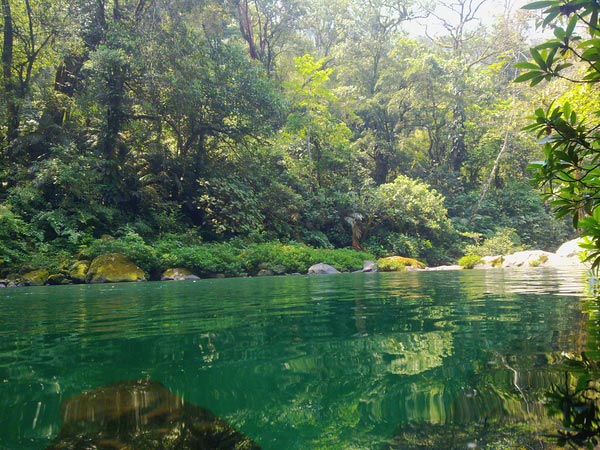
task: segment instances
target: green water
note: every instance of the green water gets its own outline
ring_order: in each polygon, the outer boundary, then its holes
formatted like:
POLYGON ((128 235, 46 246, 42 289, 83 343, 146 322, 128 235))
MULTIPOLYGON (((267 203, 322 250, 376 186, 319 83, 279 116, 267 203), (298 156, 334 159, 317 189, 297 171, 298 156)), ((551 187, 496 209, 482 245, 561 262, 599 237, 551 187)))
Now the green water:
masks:
POLYGON ((147 378, 158 381, 190 402, 206 407, 258 442, 265 449, 351 449, 426 448, 432 434, 451 433, 458 449, 467 443, 503 442, 523 430, 541 441, 543 432, 559 420, 545 406, 545 392, 565 374, 565 355, 598 352, 594 300, 587 298, 585 275, 547 271, 491 271, 429 272, 280 277, 179 282, 3 289, 0 293, 0 449, 42 449, 60 430, 60 402, 84 390, 121 380, 147 378))

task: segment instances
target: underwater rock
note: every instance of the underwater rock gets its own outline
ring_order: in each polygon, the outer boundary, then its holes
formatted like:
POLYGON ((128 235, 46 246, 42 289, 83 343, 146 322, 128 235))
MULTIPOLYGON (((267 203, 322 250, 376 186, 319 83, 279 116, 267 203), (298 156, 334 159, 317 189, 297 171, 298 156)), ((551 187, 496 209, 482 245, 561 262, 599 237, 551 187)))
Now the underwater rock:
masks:
POLYGON ((341 273, 338 270, 331 266, 327 264, 321 263, 319 263, 312 266, 308 269, 308 274, 337 274, 341 273))
POLYGON ((63 403, 61 410, 63 424, 57 437, 47 450, 86 449, 161 450, 175 449, 184 450, 210 449, 233 450, 261 450, 257 444, 208 410, 189 403, 167 389, 160 383, 150 380, 136 380, 123 382, 97 388, 81 393, 63 403))
POLYGON ((92 262, 87 273, 86 280, 87 283, 122 282, 145 281, 145 276, 143 271, 136 265, 120 253, 109 253, 97 257, 92 262))

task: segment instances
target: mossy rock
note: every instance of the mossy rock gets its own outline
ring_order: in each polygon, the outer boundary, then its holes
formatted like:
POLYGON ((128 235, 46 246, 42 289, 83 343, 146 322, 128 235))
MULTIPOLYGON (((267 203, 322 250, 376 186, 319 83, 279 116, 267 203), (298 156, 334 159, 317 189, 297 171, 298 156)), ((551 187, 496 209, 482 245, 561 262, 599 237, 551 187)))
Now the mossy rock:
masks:
POLYGON ((146 281, 144 271, 120 253, 109 253, 97 257, 91 263, 86 278, 86 283, 101 283, 146 281))
POLYGON ((200 278, 193 274, 190 270, 183 268, 171 268, 164 271, 161 276, 161 281, 169 281, 192 280, 196 280, 200 278))
POLYGON ((61 273, 57 273, 55 274, 51 274, 47 280, 47 284, 52 285, 63 285, 70 284, 70 281, 65 274, 61 273))
POLYGON ((409 267, 415 269, 425 269, 427 266, 423 263, 415 259, 399 256, 393 256, 389 257, 382 258, 377 261, 377 267, 379 271, 385 272, 402 271, 409 267))
POLYGON ((69 277, 73 282, 78 283, 85 283, 88 270, 90 266, 90 261, 84 260, 78 260, 73 263, 70 267, 68 273, 69 277))
POLYGON ((45 450, 84 449, 135 449, 154 450, 177 449, 209 449, 260 450, 259 445, 209 410, 191 403, 167 389, 161 384, 151 380, 139 380, 123 381, 115 384, 97 387, 74 396, 64 402, 61 406, 62 425, 57 436, 45 450))
POLYGON ((50 275, 48 271, 44 269, 34 270, 23 274, 22 278, 25 285, 32 286, 42 286, 46 284, 50 275))

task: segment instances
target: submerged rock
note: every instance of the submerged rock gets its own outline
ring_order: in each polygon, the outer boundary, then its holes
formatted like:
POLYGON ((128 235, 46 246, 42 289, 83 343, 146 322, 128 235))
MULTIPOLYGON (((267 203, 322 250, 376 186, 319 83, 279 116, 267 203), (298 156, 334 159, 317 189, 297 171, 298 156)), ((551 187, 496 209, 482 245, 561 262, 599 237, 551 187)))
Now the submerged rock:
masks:
POLYGON ((323 263, 319 263, 312 266, 308 269, 308 274, 337 274, 341 273, 338 270, 331 266, 327 264, 323 263))
POLYGON ((61 412, 63 424, 57 437, 47 450, 84 449, 165 450, 169 449, 188 450, 205 449, 260 450, 257 444, 208 410, 184 401, 161 384, 151 380, 139 380, 127 381, 90 390, 69 399, 62 405, 61 412))
POLYGON ((120 253, 111 253, 99 256, 92 261, 86 276, 86 283, 122 282, 145 281, 144 271, 120 253))

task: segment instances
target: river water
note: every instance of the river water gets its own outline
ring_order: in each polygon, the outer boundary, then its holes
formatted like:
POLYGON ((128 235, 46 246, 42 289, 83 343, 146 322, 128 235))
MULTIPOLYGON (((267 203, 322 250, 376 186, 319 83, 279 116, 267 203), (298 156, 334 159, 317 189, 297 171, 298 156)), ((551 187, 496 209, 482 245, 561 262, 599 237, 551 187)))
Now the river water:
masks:
POLYGON ((583 273, 539 269, 526 271, 501 269, 486 271, 424 272, 279 277, 6 289, 0 290, 0 449, 44 449, 61 429, 60 404, 83 391, 123 380, 154 379, 189 402, 207 408, 266 449, 341 449, 502 448, 552 448, 551 432, 560 427, 561 415, 552 407, 548 394, 567 377, 581 377, 581 353, 592 359, 599 357, 596 299, 589 295, 590 283, 583 273))

